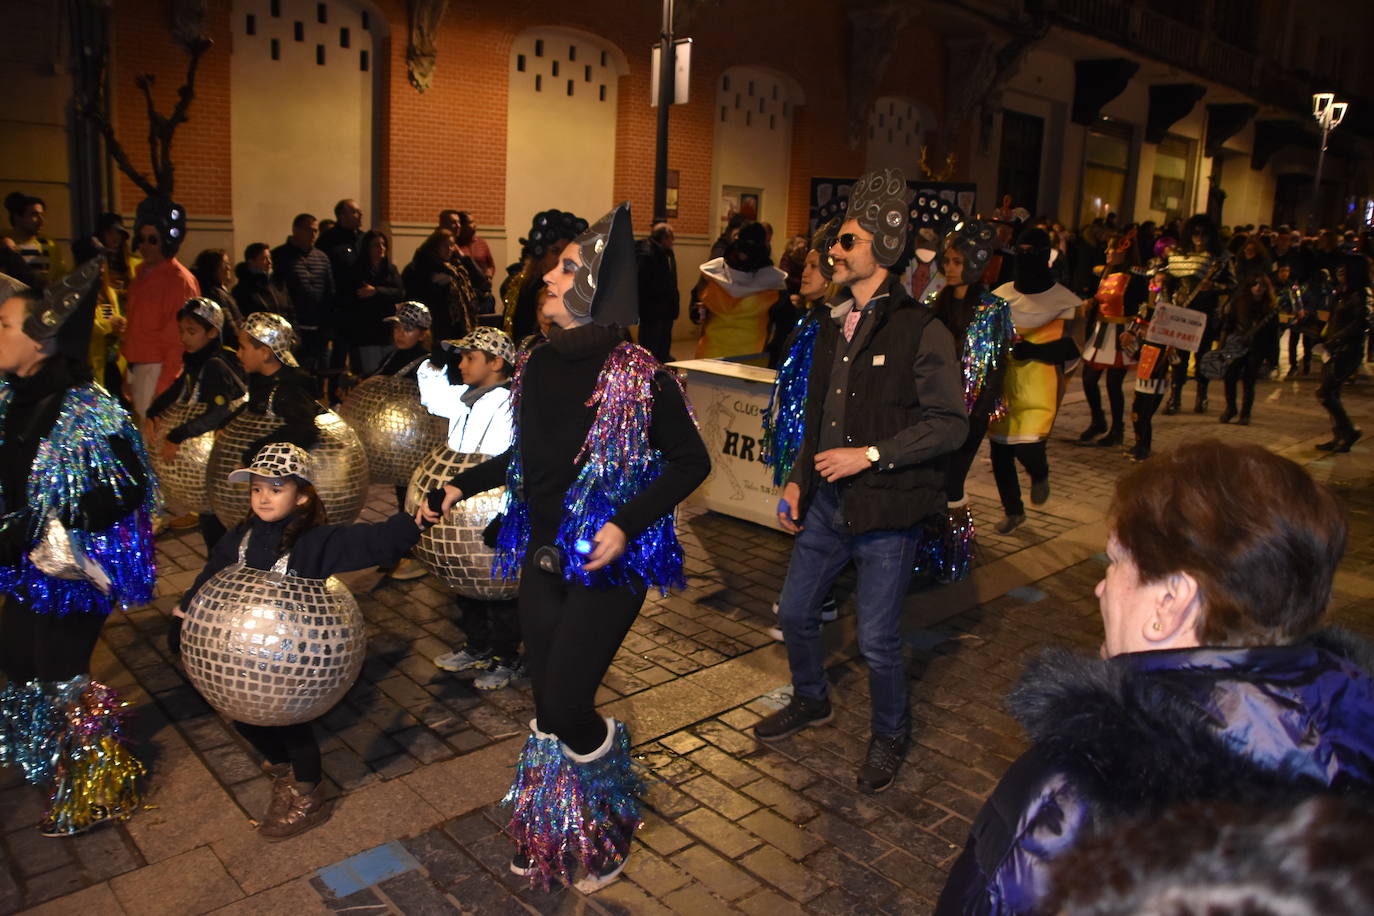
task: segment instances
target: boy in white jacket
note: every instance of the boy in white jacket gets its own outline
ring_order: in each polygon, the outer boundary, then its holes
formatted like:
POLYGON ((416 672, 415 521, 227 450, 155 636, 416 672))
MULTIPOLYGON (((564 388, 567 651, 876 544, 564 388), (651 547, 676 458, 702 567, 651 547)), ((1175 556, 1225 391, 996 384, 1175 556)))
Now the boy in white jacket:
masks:
MULTIPOLYGON (((514 366, 514 347, 509 337, 499 329, 479 327, 462 339, 440 342, 450 361, 457 358, 463 384, 451 384, 448 369, 428 359, 417 371, 422 403, 431 413, 449 419, 448 446, 455 451, 493 456, 504 454, 511 446, 512 416, 510 405, 510 379, 514 366)), ((457 595, 461 625, 468 641, 456 650, 434 658, 435 665, 449 672, 477 672, 473 686, 489 691, 506 686, 517 675, 521 637, 516 600, 486 600, 457 595)))

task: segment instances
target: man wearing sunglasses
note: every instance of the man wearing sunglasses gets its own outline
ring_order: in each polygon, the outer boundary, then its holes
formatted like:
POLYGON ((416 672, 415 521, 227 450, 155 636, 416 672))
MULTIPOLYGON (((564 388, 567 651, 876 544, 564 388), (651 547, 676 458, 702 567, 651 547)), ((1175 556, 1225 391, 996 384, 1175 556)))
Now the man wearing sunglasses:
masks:
POLYGON ((829 252, 841 292, 827 303, 831 314, 818 328, 808 384, 803 440, 777 509, 781 526, 798 535, 779 603, 779 620, 789 657, 794 692, 789 705, 755 725, 756 737, 773 741, 832 719, 820 632, 820 605, 840 572, 852 558, 858 567, 857 614, 859 646, 869 668, 872 738, 857 780, 861 792, 880 792, 893 782, 911 740, 909 702, 900 631, 902 603, 913 572, 922 520, 945 512, 944 467, 948 455, 963 443, 968 431, 961 376, 950 332, 909 296, 900 279, 911 254, 911 193, 900 171, 887 170, 868 174, 855 183, 846 217, 829 252))
POLYGON ((130 400, 141 424, 154 397, 170 386, 181 369, 184 346, 181 341, 176 314, 187 300, 201 295, 199 286, 192 273, 175 258, 185 236, 186 220, 184 209, 178 204, 164 198, 147 198, 139 205, 136 212, 134 235, 135 250, 143 261, 128 289, 127 326, 123 348, 128 364, 128 384, 130 400))

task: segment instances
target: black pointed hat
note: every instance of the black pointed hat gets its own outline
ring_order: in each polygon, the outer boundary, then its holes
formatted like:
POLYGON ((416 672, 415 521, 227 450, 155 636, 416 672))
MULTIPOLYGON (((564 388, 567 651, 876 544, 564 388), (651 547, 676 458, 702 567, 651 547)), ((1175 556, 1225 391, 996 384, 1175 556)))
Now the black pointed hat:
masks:
POLYGON ((638 283, 635 244, 631 223, 630 204, 623 202, 574 240, 578 246, 583 264, 577 271, 573 287, 565 296, 565 303, 572 314, 579 318, 588 318, 597 325, 625 327, 639 323, 638 283))
POLYGON ((57 338, 57 352, 62 355, 83 360, 87 357, 94 318, 94 310, 97 288, 102 275, 103 258, 92 258, 69 273, 59 281, 49 284, 40 300, 32 304, 23 326, 24 333, 36 342, 57 338))

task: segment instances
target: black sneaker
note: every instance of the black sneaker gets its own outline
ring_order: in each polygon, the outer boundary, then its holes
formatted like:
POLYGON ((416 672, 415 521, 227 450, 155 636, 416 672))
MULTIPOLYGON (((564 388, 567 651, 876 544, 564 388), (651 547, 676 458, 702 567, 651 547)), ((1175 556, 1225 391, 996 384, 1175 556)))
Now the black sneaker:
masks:
POLYGON ((758 722, 754 727, 754 735, 761 740, 778 740, 789 736, 807 727, 825 724, 832 720, 833 712, 828 698, 818 702, 808 701, 794 696, 784 708, 758 722))
POLYGON ((517 847, 516 851, 512 856, 509 867, 510 871, 517 876, 526 877, 533 873, 535 869, 531 858, 527 851, 521 847, 517 847))
POLYGON ((875 735, 871 738, 866 759, 859 772, 857 782, 859 790, 866 794, 874 794, 883 791, 892 784, 906 755, 910 742, 909 736, 891 736, 875 735))

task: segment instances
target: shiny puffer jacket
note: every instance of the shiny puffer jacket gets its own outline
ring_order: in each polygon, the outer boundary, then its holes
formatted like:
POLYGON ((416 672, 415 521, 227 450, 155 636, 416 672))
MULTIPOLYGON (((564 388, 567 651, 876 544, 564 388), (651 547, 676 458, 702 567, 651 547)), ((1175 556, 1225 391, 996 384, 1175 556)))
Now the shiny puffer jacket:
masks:
POLYGON ((1248 648, 1204 648, 1134 653, 1103 661, 1049 649, 1031 667, 1010 698, 1011 710, 1026 729, 1033 747, 1010 767, 973 824, 967 846, 953 867, 936 914, 1008 914, 1033 912, 1049 891, 1052 861, 1083 837, 1135 818, 1152 817, 1173 804, 1202 800, 1268 804, 1289 803, 1320 792, 1348 793, 1369 799, 1374 791, 1374 647, 1343 631, 1326 629, 1295 645, 1248 648))

